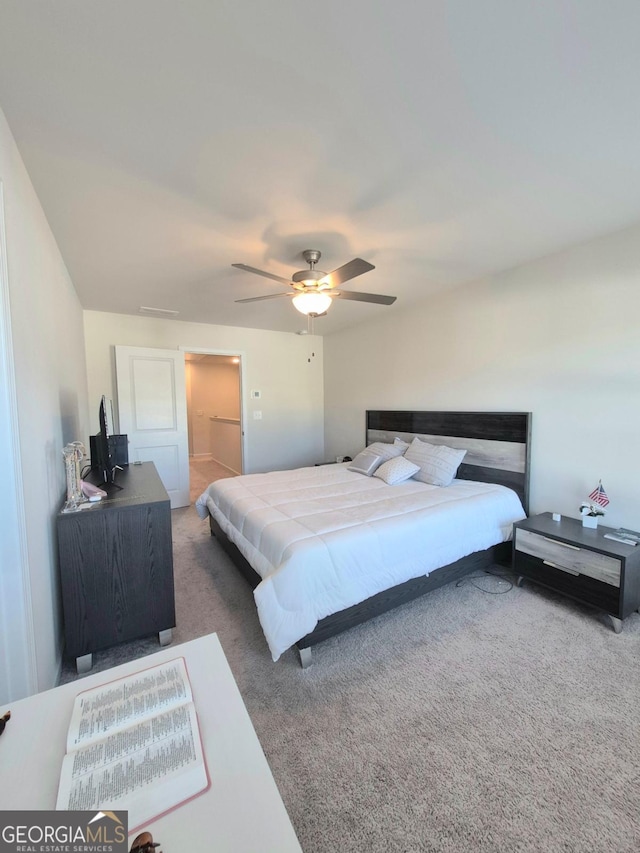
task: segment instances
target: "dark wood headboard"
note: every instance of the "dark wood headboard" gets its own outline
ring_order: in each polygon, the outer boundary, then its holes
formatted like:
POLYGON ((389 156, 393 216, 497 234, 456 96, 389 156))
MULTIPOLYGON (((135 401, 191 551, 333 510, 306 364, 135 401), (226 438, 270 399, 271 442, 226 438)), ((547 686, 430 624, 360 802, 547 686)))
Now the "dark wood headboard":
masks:
POLYGON ((528 514, 531 423, 531 413, 515 412, 452 412, 430 411, 397 411, 371 410, 366 413, 366 445, 379 441, 392 442, 396 436, 410 443, 416 436, 428 442, 468 450, 456 476, 460 479, 464 479, 501 484, 514 490, 520 497, 524 510, 528 514))

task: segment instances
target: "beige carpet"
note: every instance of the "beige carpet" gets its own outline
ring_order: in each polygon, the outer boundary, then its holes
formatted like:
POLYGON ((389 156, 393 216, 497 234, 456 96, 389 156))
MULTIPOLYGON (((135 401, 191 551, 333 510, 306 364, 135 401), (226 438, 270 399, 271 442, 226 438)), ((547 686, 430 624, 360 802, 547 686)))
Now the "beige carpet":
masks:
POLYGON ((189 463, 190 473, 190 501, 192 505, 205 490, 209 484, 219 479, 235 476, 235 473, 220 463, 212 459, 197 459, 195 460, 191 458, 189 463))
MULTIPOLYGON (((173 512, 177 613, 176 643, 217 631, 305 853, 364 853, 368 851, 429 851, 433 853, 542 853, 629 853, 640 850, 640 615, 630 616, 621 635, 615 635, 602 616, 527 585, 500 595, 486 594, 472 584, 449 586, 316 647, 313 667, 303 672, 293 650, 273 664, 261 633, 250 589, 237 574, 192 507, 173 512)), ((96 670, 158 649, 155 638, 94 655, 96 670)), ((477 583, 494 593, 509 588, 490 577, 477 583)), ((68 665, 62 680, 76 677, 68 665)))

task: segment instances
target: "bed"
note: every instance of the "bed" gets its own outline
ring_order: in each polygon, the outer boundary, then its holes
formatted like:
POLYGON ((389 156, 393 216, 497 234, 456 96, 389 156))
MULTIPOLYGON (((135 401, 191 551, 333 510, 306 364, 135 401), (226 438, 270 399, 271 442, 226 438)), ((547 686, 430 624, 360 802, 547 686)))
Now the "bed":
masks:
POLYGON ((311 648, 324 640, 469 573, 509 559, 512 523, 527 516, 528 503, 531 413, 374 411, 366 412, 366 447, 377 449, 403 443, 402 450, 414 440, 466 452, 452 483, 444 488, 410 479, 395 485, 349 470, 350 462, 230 478, 212 483, 195 505, 201 516, 209 518, 211 531, 253 588, 259 617, 274 660, 294 644, 298 648, 303 668, 311 663, 311 648))

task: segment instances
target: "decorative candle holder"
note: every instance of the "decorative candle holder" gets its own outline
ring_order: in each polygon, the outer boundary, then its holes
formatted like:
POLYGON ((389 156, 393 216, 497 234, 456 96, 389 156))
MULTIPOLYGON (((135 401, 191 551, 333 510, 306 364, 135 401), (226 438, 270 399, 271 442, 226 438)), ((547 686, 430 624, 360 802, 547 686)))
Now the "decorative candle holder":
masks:
POLYGON ((85 458, 86 452, 84 445, 79 441, 75 441, 66 445, 62 451, 65 463, 67 487, 67 497, 62 512, 72 512, 80 509, 80 505, 86 503, 87 499, 82 492, 81 486, 80 465, 81 460, 85 458))

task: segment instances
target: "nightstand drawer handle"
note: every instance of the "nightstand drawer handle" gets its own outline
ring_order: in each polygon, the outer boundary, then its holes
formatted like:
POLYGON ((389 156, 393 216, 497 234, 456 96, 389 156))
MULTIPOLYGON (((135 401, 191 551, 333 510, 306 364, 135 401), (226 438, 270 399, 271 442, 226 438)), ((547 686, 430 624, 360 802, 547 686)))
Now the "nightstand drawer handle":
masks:
POLYGON ((556 564, 550 561, 544 560, 542 564, 558 569, 575 576, 579 576, 580 572, 556 564))
POLYGON ((544 538, 545 540, 566 548, 578 551, 582 550, 580 547, 576 546, 554 539, 545 536, 544 538))

